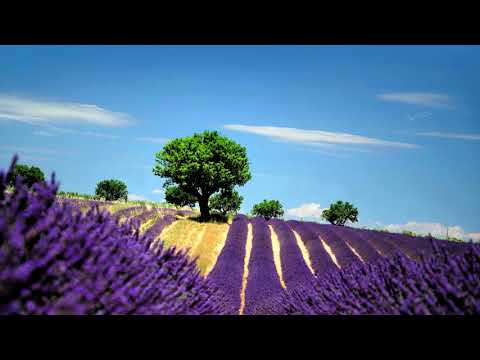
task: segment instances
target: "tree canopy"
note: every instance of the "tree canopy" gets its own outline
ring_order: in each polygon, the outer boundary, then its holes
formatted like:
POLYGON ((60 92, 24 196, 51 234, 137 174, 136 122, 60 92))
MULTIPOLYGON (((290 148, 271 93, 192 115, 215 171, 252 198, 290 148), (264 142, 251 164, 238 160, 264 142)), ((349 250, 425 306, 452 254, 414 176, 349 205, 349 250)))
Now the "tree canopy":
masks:
POLYGON ((196 198, 199 205, 202 219, 206 221, 210 218, 209 197, 222 190, 233 189, 235 185, 242 186, 251 179, 246 149, 228 138, 220 135, 217 131, 205 131, 201 133, 196 133, 192 136, 174 139, 167 143, 155 156, 156 163, 153 169, 153 174, 167 179, 164 185, 165 189, 173 185, 178 187, 182 191, 196 198))
POLYGON ((14 169, 12 173, 8 176, 8 185, 15 186, 16 179, 19 175, 22 179, 22 182, 27 185, 28 189, 32 187, 34 183, 41 182, 45 181, 44 174, 41 169, 35 166, 31 166, 22 164, 17 164, 14 169))
POLYGON ((264 200, 259 203, 254 205, 252 209, 252 215, 257 216, 262 216, 268 220, 271 218, 275 218, 283 216, 284 212, 283 207, 278 200, 264 200))
POLYGON ((358 209, 348 202, 338 201, 335 203, 331 204, 329 209, 324 210, 322 213, 323 218, 328 221, 332 224, 342 226, 348 221, 353 222, 358 222, 358 209))
POLYGON ((223 190, 211 196, 209 203, 210 209, 217 212, 225 217, 236 214, 240 209, 243 198, 236 190, 231 190, 223 190))
POLYGON ((107 180, 103 180, 97 183, 96 190, 95 192, 97 196, 103 198, 108 201, 117 200, 122 199, 126 201, 128 197, 127 185, 123 181, 112 179, 107 180))

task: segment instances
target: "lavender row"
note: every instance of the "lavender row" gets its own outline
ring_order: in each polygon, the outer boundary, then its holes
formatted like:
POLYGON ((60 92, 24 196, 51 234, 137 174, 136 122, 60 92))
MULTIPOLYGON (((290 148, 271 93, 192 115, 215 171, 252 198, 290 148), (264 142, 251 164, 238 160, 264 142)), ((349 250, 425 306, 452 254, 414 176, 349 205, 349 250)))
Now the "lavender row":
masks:
POLYGON ((296 287, 299 285, 307 286, 313 282, 313 276, 306 263, 301 252, 301 251, 296 242, 295 235, 284 221, 273 219, 269 223, 271 224, 276 234, 277 234, 280 245, 280 252, 282 276, 288 290, 296 287))
POLYGON ((392 257, 384 258, 373 264, 356 263, 337 272, 331 272, 326 276, 318 279, 314 288, 296 289, 275 299, 261 308, 262 314, 302 314, 311 315, 322 314, 367 315, 371 314, 386 315, 400 315, 407 314, 426 315, 430 314, 439 315, 480 315, 480 249, 479 245, 467 244, 461 254, 453 256, 435 241, 432 245, 432 253, 420 261, 415 261, 400 253, 392 257))
POLYGON ((154 208, 155 209, 147 210, 147 209, 139 214, 129 219, 131 222, 136 224, 136 226, 140 226, 148 221, 152 219, 159 214, 158 210, 154 208))
POLYGON ((347 227, 341 226, 332 226, 331 229, 332 232, 341 238, 350 246, 356 251, 363 261, 368 262, 375 261, 381 258, 381 256, 374 247, 373 247, 355 230, 347 227))
POLYGON ((321 242, 317 234, 308 227, 305 222, 303 222, 292 220, 285 222, 289 227, 296 231, 305 245, 310 256, 312 268, 313 268, 316 276, 322 275, 328 271, 332 270, 337 268, 331 258, 326 251, 321 242))
POLYGON ((335 232, 335 225, 329 225, 307 222, 306 225, 310 227, 318 236, 320 236, 331 249, 335 257, 338 264, 342 268, 351 264, 352 263, 359 262, 360 260, 350 249, 343 239, 338 236, 335 232))
POLYGON ((54 200, 58 186, 52 177, 51 183, 35 183, 33 193, 17 180, 15 193, 5 198, 6 180, 15 165, 15 159, 8 173, 0 172, 0 284, 0 314, 213 314, 230 313, 226 302, 219 291, 202 278, 194 263, 184 253, 171 248, 165 250, 159 242, 152 248, 152 238, 135 231, 129 223, 119 225, 117 220, 108 213, 92 208, 84 216, 67 203, 62 205, 54 200))
POLYGON ((382 256, 393 256, 397 253, 402 251, 396 244, 386 240, 383 232, 361 229, 354 229, 355 232, 362 238, 381 253, 382 256))
POLYGON ((229 297, 233 309, 235 309, 235 314, 238 314, 240 308, 242 283, 246 250, 246 244, 248 228, 248 219, 243 215, 237 215, 233 220, 228 232, 225 244, 220 254, 214 267, 207 277, 210 281, 223 291, 224 294, 229 297))
POLYGON ((150 227, 145 231, 145 236, 154 240, 160 236, 164 228, 172 223, 176 220, 175 216, 171 215, 165 215, 160 218, 150 227))
POLYGON ((251 256, 248 266, 249 271, 245 296, 245 305, 244 314, 257 314, 257 307, 275 297, 280 295, 283 291, 275 266, 273 256, 273 252, 270 231, 264 218, 260 217, 256 217, 251 220, 253 231, 253 236, 251 256))

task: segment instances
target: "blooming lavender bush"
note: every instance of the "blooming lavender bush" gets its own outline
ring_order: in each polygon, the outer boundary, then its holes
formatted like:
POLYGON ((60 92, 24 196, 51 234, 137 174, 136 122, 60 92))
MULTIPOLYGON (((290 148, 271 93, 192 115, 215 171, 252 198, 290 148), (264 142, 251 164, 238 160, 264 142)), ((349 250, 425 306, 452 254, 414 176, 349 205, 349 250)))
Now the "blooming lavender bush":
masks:
POLYGON ((183 253, 173 248, 164 249, 159 241, 152 246, 152 236, 142 235, 128 222, 120 225, 116 219, 106 212, 99 211, 98 207, 90 209, 86 215, 74 210, 69 204, 60 204, 54 200, 58 188, 53 175, 50 183, 38 183, 31 192, 17 180, 15 191, 6 197, 6 180, 16 162, 15 158, 8 172, 0 171, 0 314, 220 314, 230 312, 228 304, 218 290, 201 277, 193 262, 183 253))
POLYGON ((284 291, 281 285, 279 277, 274 262, 272 244, 270 237, 270 232, 267 223, 263 217, 256 217, 251 220, 253 235, 252 247, 250 260, 248 265, 249 271, 245 295, 245 305, 244 314, 259 314, 257 308, 272 298, 276 297, 284 291))
POLYGON ((297 244, 294 234, 285 222, 277 219, 271 219, 269 223, 277 234, 280 245, 280 254, 283 279, 287 288, 293 288, 299 285, 308 286, 313 280, 313 276, 309 269, 297 244))
POLYGON ((212 271, 209 273, 208 278, 224 292, 230 298, 230 302, 235 310, 234 313, 238 314, 240 307, 241 300, 240 296, 244 267, 245 258, 248 227, 248 219, 243 215, 236 215, 229 229, 225 243, 223 248, 212 271))
POLYGON ((311 263, 316 275, 319 276, 332 269, 336 269, 336 266, 328 254, 320 241, 318 236, 315 232, 311 230, 309 226, 304 222, 294 220, 290 220, 285 222, 289 227, 297 232, 301 238, 305 245, 310 255, 311 263))
POLYGON ((447 315, 480 314, 480 245, 467 245, 462 253, 453 256, 444 247, 432 242, 433 254, 419 261, 412 260, 400 253, 390 258, 384 258, 374 263, 361 264, 357 262, 339 271, 332 271, 317 280, 314 288, 298 288, 272 300, 259 311, 265 314, 389 314, 426 314, 447 315))

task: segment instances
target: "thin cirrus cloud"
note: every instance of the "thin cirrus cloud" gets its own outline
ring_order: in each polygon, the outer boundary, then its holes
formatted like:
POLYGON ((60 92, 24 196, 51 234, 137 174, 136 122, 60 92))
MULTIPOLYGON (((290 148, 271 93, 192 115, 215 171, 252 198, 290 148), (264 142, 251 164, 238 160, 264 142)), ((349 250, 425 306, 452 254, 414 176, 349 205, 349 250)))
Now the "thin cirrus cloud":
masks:
POLYGON ((164 190, 159 188, 155 188, 157 189, 153 189, 152 193, 155 194, 163 194, 164 192, 164 190))
POLYGON ((156 144, 164 144, 170 140, 168 138, 154 137, 140 137, 136 138, 137 141, 146 142, 156 144))
POLYGON ((414 105, 420 105, 428 107, 439 108, 453 108, 452 98, 448 94, 434 93, 408 92, 398 92, 396 93, 390 93, 378 94, 377 98, 383 101, 400 103, 414 105))
POLYGON ((56 156, 63 155, 68 152, 57 150, 45 148, 33 148, 17 146, 5 145, 0 145, 0 157, 5 158, 11 159, 15 153, 19 156, 19 161, 28 160, 40 160, 44 161, 51 160, 56 160, 56 156))
POLYGON ((453 139, 464 140, 475 141, 479 141, 480 139, 480 134, 476 134, 474 133, 470 134, 460 133, 437 132, 420 132, 422 133, 418 133, 415 135, 422 136, 435 137, 440 138, 453 139))
POLYGON ((49 137, 54 136, 53 134, 46 131, 41 130, 37 130, 33 132, 34 135, 39 136, 44 136, 49 137))
MULTIPOLYGON (((304 145, 330 149, 338 149, 342 146, 351 146, 390 147, 410 149, 418 148, 419 146, 414 144, 399 142, 388 141, 356 135, 346 133, 334 132, 330 132, 318 130, 310 130, 284 127, 262 126, 253 126, 233 124, 226 124, 224 128, 235 131, 244 132, 267 137, 273 140, 296 143, 304 145)), ((343 147, 343 150, 355 150, 355 149, 343 147)), ((358 149, 361 151, 364 149, 358 149)))
POLYGON ((134 119, 127 114, 119 112, 114 112, 103 108, 96 105, 79 103, 46 101, 23 97, 0 94, 0 118, 29 123, 38 125, 43 124, 73 123, 98 125, 108 127, 116 127, 130 125, 134 123, 134 119))

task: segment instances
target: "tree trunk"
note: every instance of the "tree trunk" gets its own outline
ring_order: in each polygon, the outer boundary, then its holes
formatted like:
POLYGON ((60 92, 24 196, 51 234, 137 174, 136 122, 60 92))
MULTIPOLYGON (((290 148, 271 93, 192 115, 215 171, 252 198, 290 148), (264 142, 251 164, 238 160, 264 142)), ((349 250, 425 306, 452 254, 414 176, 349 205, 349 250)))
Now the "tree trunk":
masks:
POLYGON ((201 221, 209 221, 210 219, 210 210, 208 204, 208 197, 201 197, 199 200, 199 205, 200 209, 201 217, 200 216, 201 221))

